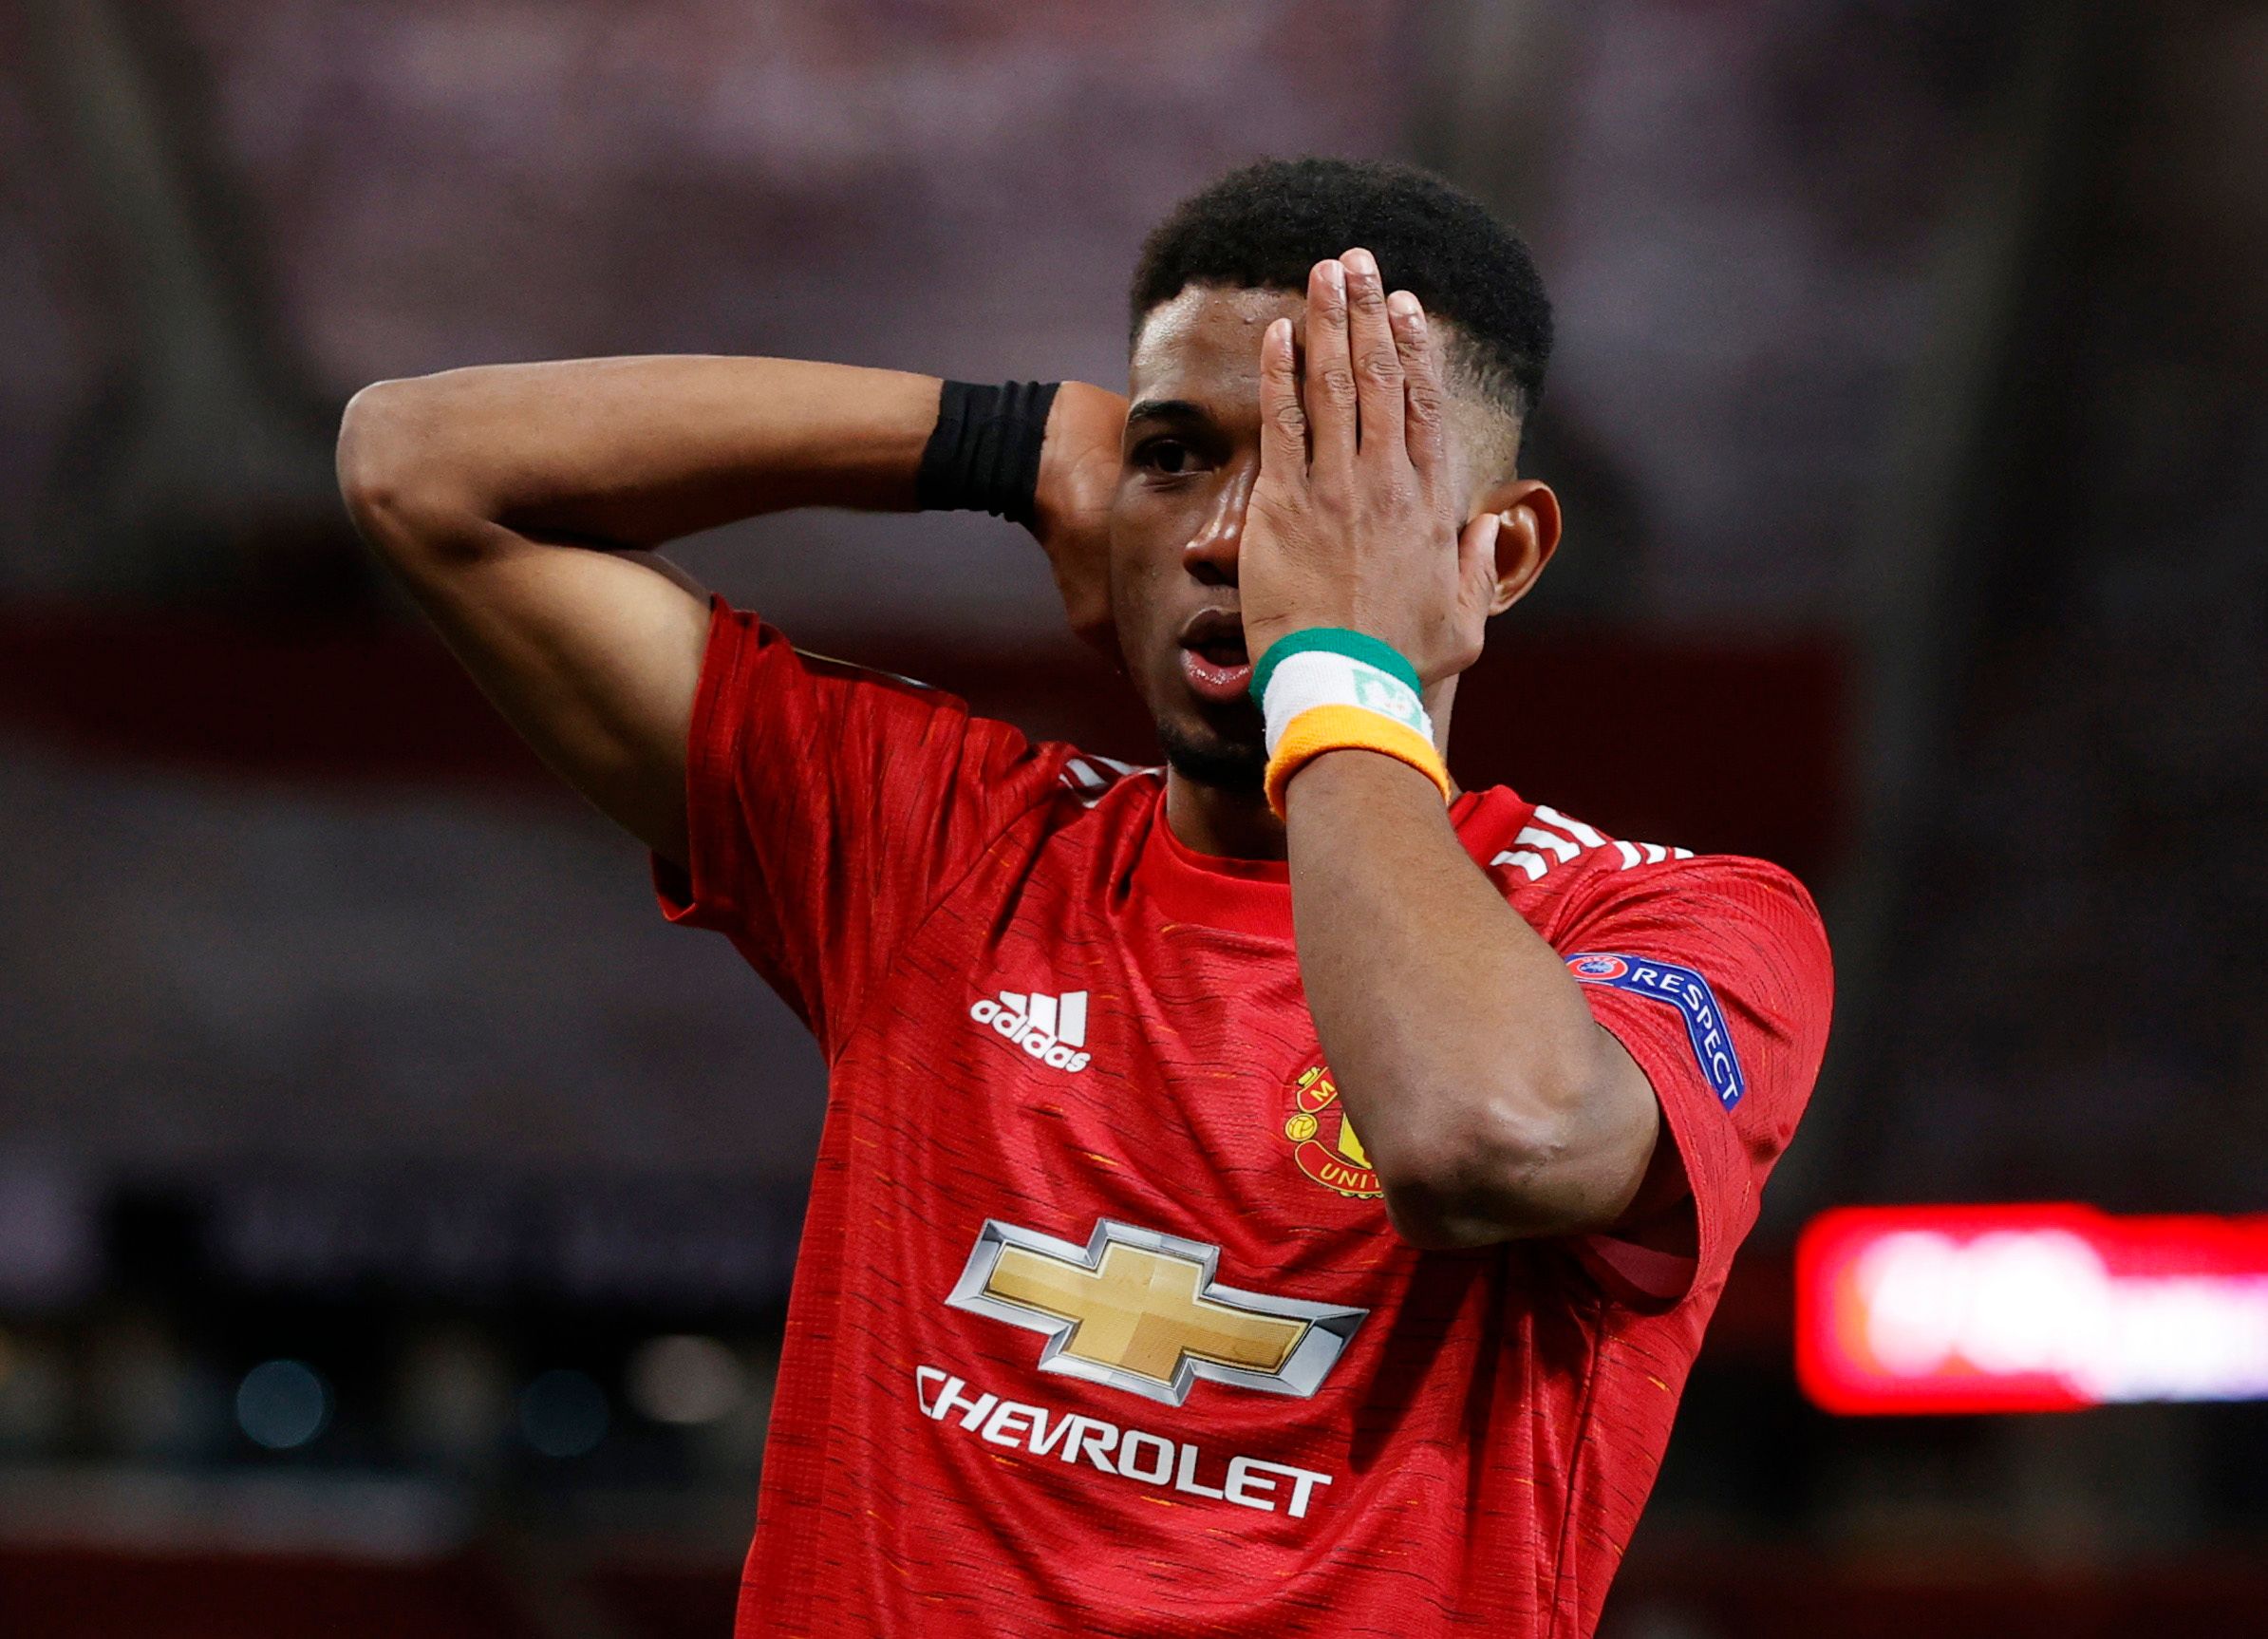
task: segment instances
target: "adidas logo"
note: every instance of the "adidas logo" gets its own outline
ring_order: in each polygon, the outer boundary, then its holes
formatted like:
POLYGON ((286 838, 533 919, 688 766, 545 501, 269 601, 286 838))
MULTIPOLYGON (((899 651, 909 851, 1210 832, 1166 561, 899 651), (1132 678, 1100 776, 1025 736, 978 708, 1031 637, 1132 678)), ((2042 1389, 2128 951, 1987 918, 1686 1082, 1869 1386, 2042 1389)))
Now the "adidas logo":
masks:
POLYGON ((1076 1072, 1087 1067, 1091 1055, 1082 1049, 1085 1042, 1088 995, 1084 990, 1060 994, 1001 992, 997 998, 981 999, 970 1008, 970 1017, 1031 1056, 1055 1068, 1076 1072))

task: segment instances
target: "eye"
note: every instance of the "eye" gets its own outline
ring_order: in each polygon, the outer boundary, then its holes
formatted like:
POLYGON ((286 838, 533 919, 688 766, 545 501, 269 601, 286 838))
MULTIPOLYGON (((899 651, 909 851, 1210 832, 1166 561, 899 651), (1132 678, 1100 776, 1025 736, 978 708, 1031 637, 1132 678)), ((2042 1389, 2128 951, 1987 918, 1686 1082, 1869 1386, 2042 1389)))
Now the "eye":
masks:
POLYGON ((1134 452, 1134 464, 1142 469, 1167 477, 1184 476, 1201 469, 1200 459, 1188 443, 1178 438, 1159 437, 1143 442, 1134 452))

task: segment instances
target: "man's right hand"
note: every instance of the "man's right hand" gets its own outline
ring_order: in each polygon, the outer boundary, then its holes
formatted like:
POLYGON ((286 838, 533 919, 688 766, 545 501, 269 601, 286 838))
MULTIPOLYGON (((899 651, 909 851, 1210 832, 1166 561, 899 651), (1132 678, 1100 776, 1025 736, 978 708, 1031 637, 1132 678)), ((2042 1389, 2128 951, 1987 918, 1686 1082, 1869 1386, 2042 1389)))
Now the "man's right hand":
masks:
POLYGON ((1119 653, 1108 590, 1109 508, 1120 474, 1122 439, 1128 402, 1122 395, 1088 384, 1064 381, 1049 409, 1035 500, 1035 534, 1045 550, 1074 634, 1115 662, 1119 653))

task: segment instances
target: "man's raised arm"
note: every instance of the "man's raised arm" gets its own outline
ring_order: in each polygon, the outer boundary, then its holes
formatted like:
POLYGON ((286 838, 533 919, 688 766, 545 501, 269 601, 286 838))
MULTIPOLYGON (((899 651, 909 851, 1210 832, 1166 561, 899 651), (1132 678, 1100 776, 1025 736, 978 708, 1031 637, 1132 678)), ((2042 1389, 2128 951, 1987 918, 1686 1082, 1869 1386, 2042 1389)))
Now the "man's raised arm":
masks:
MULTIPOLYGON (((1596 1020, 1558 954, 1467 856, 1448 817, 1449 782, 1436 746, 1400 719, 1383 719, 1432 753, 1430 773, 1387 737, 1342 739, 1291 767, 1283 795, 1299 964, 1321 1041, 1401 1234, 1424 1248, 1473 1247, 1520 1236, 1591 1234, 1676 1205, 1680 1179, 1647 1075, 1596 1020)), ((1263 458, 1239 566, 1248 651, 1261 656, 1292 632, 1363 632, 1446 702, 1446 685, 1479 656, 1487 618, 1519 597, 1554 544, 1531 485, 1494 486, 1484 499, 1503 512, 1478 512, 1452 472, 1439 359, 1415 296, 1386 292, 1374 256, 1356 249, 1311 273, 1303 360, 1287 319, 1269 325, 1261 352, 1263 458)))
MULTIPOLYGON (((341 487, 357 528, 396 573, 495 704, 549 763, 603 811, 668 859, 685 861, 684 747, 708 622, 702 590, 648 548, 744 517, 810 505, 911 511, 923 452, 939 416, 939 378, 803 361, 665 356, 479 367, 368 386, 347 405, 337 456, 341 487)), ((1101 568, 1095 536, 1102 493, 1115 473, 1123 400, 1096 388, 1065 383, 1049 414, 1035 529, 1048 549, 1077 628, 1096 632, 1101 568)))
POLYGON ((936 418, 936 378, 797 361, 661 356, 484 367, 370 386, 348 405, 338 449, 340 483, 356 526, 396 573, 497 707, 547 762, 598 807, 665 857, 682 861, 685 851, 684 745, 707 625, 704 596, 682 572, 642 549, 742 517, 808 504, 909 510, 921 451, 936 418))

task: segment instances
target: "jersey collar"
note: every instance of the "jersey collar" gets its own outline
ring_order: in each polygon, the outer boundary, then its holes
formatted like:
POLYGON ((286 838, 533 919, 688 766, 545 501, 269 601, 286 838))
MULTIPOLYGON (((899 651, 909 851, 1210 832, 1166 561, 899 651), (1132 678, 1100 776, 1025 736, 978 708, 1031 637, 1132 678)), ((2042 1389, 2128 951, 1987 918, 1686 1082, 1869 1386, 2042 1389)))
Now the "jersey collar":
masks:
MULTIPOLYGON (((1280 860, 1246 860, 1199 854, 1173 835, 1166 815, 1163 780, 1150 807, 1149 822, 1134 876, 1137 888, 1164 919, 1286 940, 1293 934, 1288 864, 1280 860)), ((1461 793, 1450 811, 1461 843, 1476 862, 1484 863, 1499 829, 1489 817, 1525 804, 1506 786, 1461 793)))

